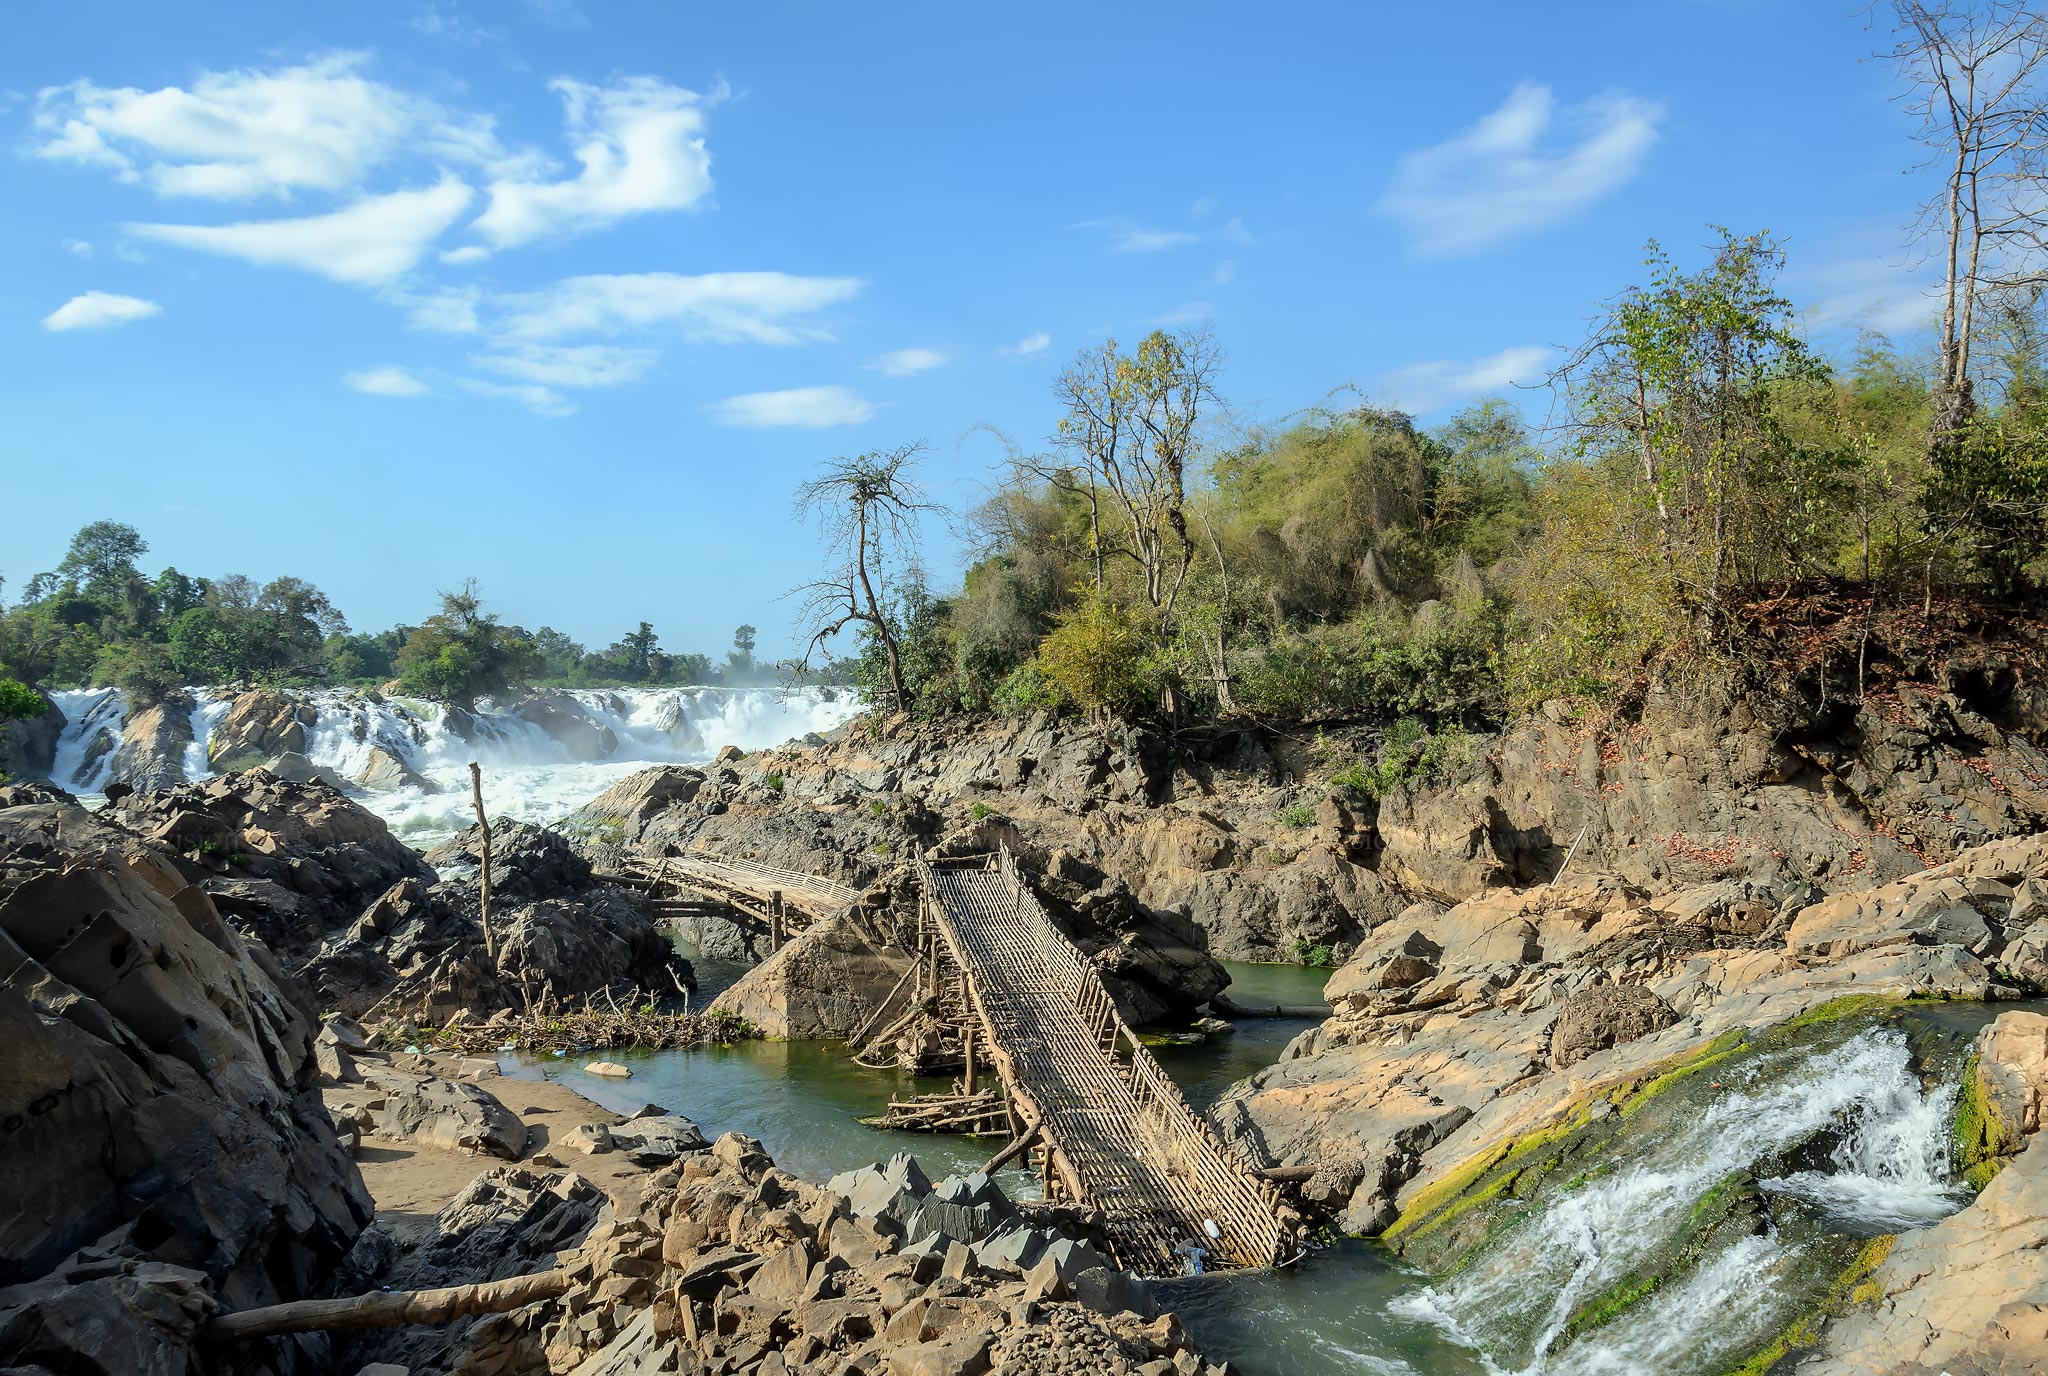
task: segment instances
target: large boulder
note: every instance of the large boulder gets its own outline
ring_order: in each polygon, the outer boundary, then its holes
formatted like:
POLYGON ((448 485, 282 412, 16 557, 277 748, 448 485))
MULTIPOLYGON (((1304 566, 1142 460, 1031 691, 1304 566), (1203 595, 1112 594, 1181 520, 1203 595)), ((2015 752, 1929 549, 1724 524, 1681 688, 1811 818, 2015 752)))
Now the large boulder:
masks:
POLYGON ((122 740, 113 758, 112 779, 143 791, 173 787, 185 780, 185 756, 192 741, 191 720, 194 704, 189 694, 175 689, 154 702, 133 708, 124 725, 122 740))
POLYGON ((305 754, 318 716, 314 707, 268 689, 253 689, 237 695, 214 726, 208 742, 208 759, 212 772, 229 773, 260 766, 282 754, 305 754))
POLYGON ((54 766, 57 745, 67 723, 65 715, 54 701, 46 700, 46 710, 37 718, 0 722, 0 774, 10 773, 23 777, 48 777, 54 766))
POLYGON ((1550 1040, 1550 1063, 1562 1070, 1600 1051, 1659 1031, 1677 1021, 1677 1015, 1667 1002, 1643 986, 1603 983, 1590 986, 1567 997, 1562 1004, 1550 1040))
POLYGON ((368 1071, 366 1078, 384 1092, 385 1106, 377 1113, 375 1130, 379 1135, 447 1150, 489 1154, 513 1162, 524 1156, 529 1134, 524 1122, 478 1084, 386 1070, 368 1071))
POLYGON ((118 815, 154 845, 180 856, 232 923, 282 958, 295 962, 333 930, 354 922, 372 900, 406 877, 432 882, 433 871, 415 852, 392 836, 385 822, 324 781, 295 782, 255 769, 126 798, 118 815))
POLYGON ((319 1294, 342 1279, 352 1246, 371 1218, 371 1203, 323 1108, 315 1082, 314 1017, 266 957, 224 922, 207 894, 138 836, 52 792, 0 790, 0 1043, 9 1047, 0 1087, 0 1286, 25 1287, 0 1294, 0 1368, 32 1361, 54 1370, 186 1370, 180 1354, 194 1323, 215 1304, 234 1310, 319 1294))
POLYGON ((547 692, 526 698, 511 709, 511 715, 538 726, 550 737, 564 746, 573 761, 592 761, 608 758, 618 749, 617 735, 611 726, 585 707, 583 703, 567 692, 547 692))

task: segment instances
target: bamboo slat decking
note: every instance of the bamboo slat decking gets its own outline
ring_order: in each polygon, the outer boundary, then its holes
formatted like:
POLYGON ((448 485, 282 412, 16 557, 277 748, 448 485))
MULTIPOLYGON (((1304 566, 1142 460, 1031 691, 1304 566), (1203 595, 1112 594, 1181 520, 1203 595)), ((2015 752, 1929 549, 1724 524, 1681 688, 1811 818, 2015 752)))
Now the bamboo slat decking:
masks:
POLYGON ((1229 1153, 1123 1021, 1094 968, 1053 924, 1017 875, 1007 850, 979 865, 920 868, 925 912, 964 974, 973 1008, 989 1034, 991 1055, 1021 1117, 1043 1134, 1051 1157, 1047 1176, 1055 1191, 1101 1209, 1118 1263, 1149 1274, 1169 1274, 1179 1269, 1178 1247, 1191 1240, 1209 1252, 1212 1265, 1252 1268, 1282 1261, 1291 1241, 1276 1193, 1229 1153))
POLYGON ((627 863, 632 876, 659 891, 666 889, 682 889, 701 893, 744 910, 766 922, 772 919, 774 905, 779 901, 794 928, 832 916, 850 906, 859 895, 855 889, 828 879, 745 860, 690 854, 650 860, 635 859, 627 863))

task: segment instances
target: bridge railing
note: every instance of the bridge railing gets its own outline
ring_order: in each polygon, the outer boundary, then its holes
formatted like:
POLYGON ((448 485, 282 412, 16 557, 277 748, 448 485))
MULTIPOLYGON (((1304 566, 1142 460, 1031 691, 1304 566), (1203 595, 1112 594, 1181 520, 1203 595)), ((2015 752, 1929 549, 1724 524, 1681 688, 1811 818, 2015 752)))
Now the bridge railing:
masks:
POLYGON ((1267 1263, 1281 1261, 1286 1242, 1279 1215, 1281 1201, 1270 1185, 1251 1175, 1249 1166, 1228 1152, 1205 1119, 1199 1116, 1137 1035, 1122 1019, 1098 971, 1050 918, 1018 873, 1012 855, 1004 846, 993 861, 1028 925, 1049 969, 1056 970, 1084 1016, 1115 1029, 1112 1042, 1123 1041, 1131 1054, 1124 1066, 1135 1097, 1145 1111, 1157 1111, 1181 1165, 1189 1171, 1204 1201, 1221 1216, 1214 1221, 1234 1228, 1250 1254, 1267 1263))

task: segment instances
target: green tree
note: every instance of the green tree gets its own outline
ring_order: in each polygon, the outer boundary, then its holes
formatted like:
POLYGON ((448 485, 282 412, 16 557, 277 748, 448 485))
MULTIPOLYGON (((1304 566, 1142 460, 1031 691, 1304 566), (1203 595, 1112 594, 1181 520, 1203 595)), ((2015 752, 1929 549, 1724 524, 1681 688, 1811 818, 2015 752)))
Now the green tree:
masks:
POLYGON ((412 633, 396 658, 402 686, 406 692, 449 704, 464 711, 473 711, 479 698, 499 693, 530 681, 539 663, 531 640, 515 629, 503 626, 485 608, 474 578, 457 590, 441 593, 441 609, 412 633))
POLYGON ((140 575, 135 560, 150 547, 133 526, 110 520, 101 520, 89 524, 77 531, 56 571, 59 578, 72 584, 90 596, 112 603, 117 602, 126 584, 140 575))
MULTIPOLYGON (((46 714, 50 705, 42 696, 19 681, 8 678, 0 678, 0 727, 9 721, 34 719, 46 714)), ((8 777, 5 734, 0 732, 0 782, 8 777)))
POLYGON ((1152 696, 1154 686, 1145 672, 1146 636, 1137 618, 1092 589, 1073 609, 1063 613, 1038 650, 1037 663, 1044 678, 1068 703, 1097 715, 1129 715, 1142 711, 1152 696))
POLYGON ((735 681, 741 681, 751 676, 755 668, 754 652, 757 641, 757 632, 754 626, 744 623, 734 630, 731 649, 727 654, 727 670, 735 681))

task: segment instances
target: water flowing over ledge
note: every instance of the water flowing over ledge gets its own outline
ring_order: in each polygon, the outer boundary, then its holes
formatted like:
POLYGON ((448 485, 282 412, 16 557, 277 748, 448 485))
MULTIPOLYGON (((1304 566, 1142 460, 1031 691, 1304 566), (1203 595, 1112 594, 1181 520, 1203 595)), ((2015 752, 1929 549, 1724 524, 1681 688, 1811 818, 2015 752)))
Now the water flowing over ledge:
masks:
MULTIPOLYGON (((311 711, 302 752, 307 762, 353 789, 409 843, 425 845, 461 827, 469 818, 467 763, 476 760, 486 771, 487 800, 493 812, 539 823, 559 819, 627 773, 654 763, 703 763, 728 744, 748 752, 835 729, 859 713, 857 694, 842 687, 773 688, 676 687, 652 689, 563 690, 465 713, 428 702, 329 690, 282 695, 311 711)), ((114 781, 128 713, 127 697, 117 689, 51 693, 67 720, 50 773, 54 783, 82 794, 98 794, 114 781)), ((214 736, 235 702, 230 691, 195 686, 181 762, 185 780, 196 780, 220 772, 214 736)))

